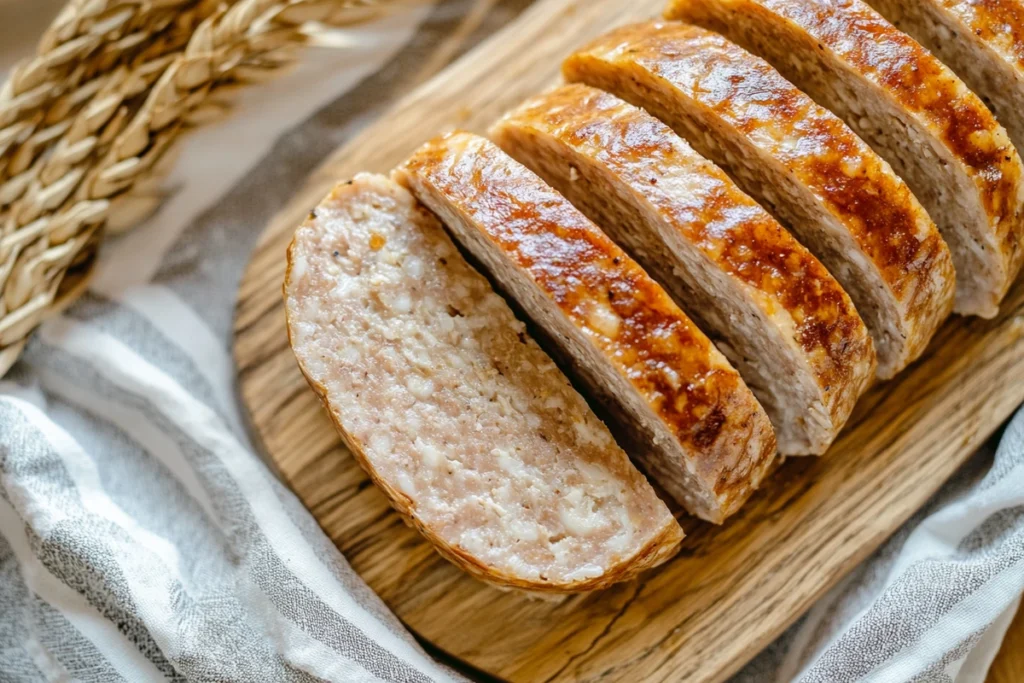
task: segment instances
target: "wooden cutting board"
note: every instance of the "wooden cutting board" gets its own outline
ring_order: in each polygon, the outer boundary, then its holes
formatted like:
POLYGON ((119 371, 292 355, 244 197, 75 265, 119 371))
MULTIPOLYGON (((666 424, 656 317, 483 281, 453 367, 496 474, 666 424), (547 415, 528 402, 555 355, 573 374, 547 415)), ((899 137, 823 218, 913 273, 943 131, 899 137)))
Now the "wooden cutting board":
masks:
POLYGON ((996 321, 950 319, 923 358, 895 381, 878 386, 862 400, 843 435, 824 458, 789 460, 741 513, 722 528, 683 519, 688 536, 680 556, 636 581, 595 595, 574 597, 560 603, 534 601, 484 586, 452 567, 400 521, 344 448, 297 369, 286 340, 281 295, 285 248, 297 223, 334 184, 361 170, 386 172, 428 137, 456 126, 481 132, 505 110, 556 80, 561 59, 585 40, 619 24, 658 15, 662 0, 541 0, 501 32, 410 95, 315 172, 291 204, 269 223, 241 284, 237 309, 235 351, 241 391, 255 437, 279 472, 366 581, 416 634, 446 653, 492 676, 517 681, 578 680, 722 680, 740 668, 908 518, 1024 399, 1024 288, 1016 287, 996 321))

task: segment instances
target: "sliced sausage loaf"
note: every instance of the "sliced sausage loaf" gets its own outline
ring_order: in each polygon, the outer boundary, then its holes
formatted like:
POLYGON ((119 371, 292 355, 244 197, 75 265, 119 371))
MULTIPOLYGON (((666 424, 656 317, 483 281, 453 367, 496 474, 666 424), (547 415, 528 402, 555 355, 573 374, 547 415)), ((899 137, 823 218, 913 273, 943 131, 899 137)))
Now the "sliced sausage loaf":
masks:
POLYGON ((972 90, 984 99, 1007 130, 1018 152, 1024 148, 1024 0, 869 0, 870 4, 900 29, 912 35, 958 74, 972 90))
POLYGON ((878 376, 888 380, 922 353, 935 330, 952 310, 956 277, 949 251, 931 219, 892 169, 841 121, 786 81, 773 67, 715 33, 677 22, 648 22, 615 29, 569 57, 562 67, 567 80, 591 84, 647 109, 682 135, 699 153, 727 171, 746 192, 772 211, 826 266, 847 291, 872 334, 878 356, 878 376))
POLYGON ((985 106, 947 67, 910 37, 899 31, 861 0, 671 0, 666 14, 714 30, 771 62, 787 79, 841 117, 902 176, 939 228, 952 253, 957 275, 956 312, 992 317, 1019 271, 1024 250, 1021 246, 1022 163, 1004 130, 985 106))
POLYGON ((736 510, 761 481, 776 451, 770 422, 741 378, 711 342, 631 258, 556 191, 489 141, 467 133, 456 133, 430 141, 396 173, 420 200, 440 216, 453 233, 552 338, 589 390, 619 419, 633 441, 643 444, 636 456, 654 478, 692 513, 717 523, 736 510))
POLYGON ((350 450, 404 518, 423 533, 447 559, 481 579, 499 586, 537 592, 575 592, 602 588, 663 562, 677 550, 683 533, 664 504, 550 358, 532 340, 501 297, 463 259, 438 222, 407 191, 383 176, 361 175, 334 190, 298 229, 289 250, 284 292, 289 339, 301 369, 329 413, 350 450))
POLYGON ((496 142, 510 154, 543 177, 627 250, 672 293, 678 303, 713 337, 761 402, 773 425, 782 455, 821 454, 828 448, 875 372, 872 342, 850 299, 821 263, 715 166, 700 156, 660 120, 614 96, 581 84, 572 84, 535 97, 505 116, 491 131, 496 142))

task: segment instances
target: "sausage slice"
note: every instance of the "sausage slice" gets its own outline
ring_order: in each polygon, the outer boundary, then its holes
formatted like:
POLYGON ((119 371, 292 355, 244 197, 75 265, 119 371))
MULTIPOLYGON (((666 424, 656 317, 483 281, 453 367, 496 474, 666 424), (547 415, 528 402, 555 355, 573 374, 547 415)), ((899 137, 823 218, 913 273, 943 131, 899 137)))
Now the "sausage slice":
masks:
POLYGON ((1005 131, 984 104, 954 73, 912 38, 898 30, 861 0, 671 0, 665 16, 690 22, 718 32, 773 64, 788 80, 835 113, 894 167, 935 221, 951 251, 957 274, 956 312, 987 317, 996 316, 999 304, 1019 272, 1024 251, 1021 247, 1022 165, 1005 131))
POLYGON ((639 445, 637 459, 664 488, 694 514, 719 523, 738 508, 760 482, 774 456, 776 443, 767 416, 731 364, 649 276, 576 208, 543 181, 490 142, 478 136, 459 132, 432 140, 415 153, 395 174, 445 223, 461 243, 552 338, 585 385, 621 422, 639 445))
POLYGON ((913 36, 959 75, 970 88, 983 99, 1007 130, 1018 152, 1024 147, 1024 1, 1014 0, 868 0, 870 4, 898 28, 913 36))
POLYGON ((878 377, 888 380, 921 354, 939 325, 952 310, 956 276, 948 248, 929 216, 890 166, 836 117, 785 80, 774 68, 715 33, 677 22, 648 22, 615 29, 572 55, 563 65, 564 77, 606 90, 648 110, 685 138, 699 153, 727 171, 739 186, 779 218, 825 265, 847 291, 872 334, 878 356, 878 377))
POLYGON ((324 405, 350 450, 395 508, 449 560, 480 579, 500 586, 544 593, 578 592, 602 588, 663 562, 675 553, 684 534, 667 508, 553 362, 528 335, 502 298, 465 262, 436 219, 405 190, 383 176, 363 174, 333 190, 298 229, 289 248, 284 291, 289 339, 301 370, 324 405))
POLYGON ((543 177, 628 250, 671 292, 678 303, 713 337, 750 386, 772 420, 782 455, 821 454, 829 447, 874 374, 874 354, 869 334, 847 295, 820 262, 715 166, 700 156, 660 120, 608 93, 575 83, 534 98, 507 115, 492 129, 492 136, 507 152, 543 177))

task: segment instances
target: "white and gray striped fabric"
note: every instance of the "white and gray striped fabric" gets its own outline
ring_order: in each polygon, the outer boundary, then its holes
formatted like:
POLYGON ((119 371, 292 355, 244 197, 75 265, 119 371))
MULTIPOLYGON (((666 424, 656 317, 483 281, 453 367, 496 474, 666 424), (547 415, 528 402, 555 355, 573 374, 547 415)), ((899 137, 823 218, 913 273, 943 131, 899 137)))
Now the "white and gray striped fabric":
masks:
MULTIPOLYGON (((43 325, 20 363, 0 384, 0 681, 314 681, 444 681, 461 677, 428 657, 339 555, 299 503, 276 481, 248 444, 233 395, 229 337, 235 286, 260 229, 329 150, 349 137, 406 86, 440 38, 458 29, 470 1, 454 0, 386 20, 347 37, 345 50, 316 49, 295 73, 247 96, 239 116, 190 139, 161 212, 136 231, 109 244, 89 295, 63 315, 43 325)), ((737 681, 981 681, 1024 588, 1024 420, 1023 415, 1010 424, 997 451, 985 449, 919 515, 738 676, 737 681)), ((504 23, 529 1, 489 2, 473 40, 504 23)))

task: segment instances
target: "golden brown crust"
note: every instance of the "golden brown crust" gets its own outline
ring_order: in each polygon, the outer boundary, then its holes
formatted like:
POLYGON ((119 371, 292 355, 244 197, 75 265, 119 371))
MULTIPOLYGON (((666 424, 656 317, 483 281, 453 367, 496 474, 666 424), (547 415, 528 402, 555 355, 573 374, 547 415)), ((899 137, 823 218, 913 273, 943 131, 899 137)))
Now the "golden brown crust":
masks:
MULTIPOLYGON (((1024 3, 1020 0, 914 0, 918 2, 929 1, 944 9, 951 15, 957 17, 964 27, 993 49, 1000 57, 1020 70, 1024 68, 1024 3)), ((949 39, 956 40, 956 36, 949 39)))
POLYGON ((792 339, 819 391, 837 433, 875 372, 872 340, 848 296, 821 263, 748 196, 741 192, 721 170, 697 156, 671 129, 641 109, 594 88, 573 83, 527 101, 499 123, 495 131, 511 125, 553 139, 597 162, 652 206, 676 231, 749 292, 767 318, 778 322, 782 335, 792 339), (662 189, 667 186, 699 190, 688 192, 662 189))
POLYGON ((912 38, 898 30, 861 0, 671 0, 664 15, 668 18, 681 19, 727 33, 727 21, 717 11, 742 15, 765 25, 784 25, 802 32, 822 50, 830 53, 886 92, 947 148, 978 188, 981 203, 990 218, 1006 276, 1001 298, 1019 270, 1024 251, 1021 247, 1020 192, 1022 163, 1005 132, 988 109, 948 68, 912 38))
POLYGON ((973 33, 990 44, 1008 59, 1014 61, 1019 69, 1024 69, 1024 4, 1018 0, 974 0, 970 2, 963 0, 936 0, 944 7, 961 18, 973 33))
MULTIPOLYGON (((631 579, 641 572, 657 566, 676 554, 684 537, 681 527, 673 520, 666 524, 659 533, 633 556, 624 560, 600 576, 564 584, 524 580, 498 571, 483 564, 472 555, 448 543, 417 517, 414 500, 381 477, 367 456, 362 444, 346 430, 340 419, 338 407, 332 403, 326 386, 311 376, 300 356, 295 354, 299 369, 329 416, 344 444, 373 482, 384 494, 406 523, 421 533, 440 555, 476 578, 500 588, 519 590, 528 593, 554 595, 587 592, 607 588, 617 583, 631 579)), ((289 345, 293 345, 291 311, 287 304, 287 292, 292 281, 294 237, 287 250, 286 272, 281 289, 285 298, 285 322, 289 345)), ((339 183, 321 203, 337 202, 349 192, 350 183, 339 183)))
POLYGON ((774 455, 775 443, 767 417, 739 376, 709 340, 642 269, 589 220, 549 186, 486 139, 458 131, 426 143, 401 167, 402 173, 421 178, 438 190, 519 268, 525 272, 549 300, 598 347, 620 375, 627 379, 684 447, 692 452, 697 469, 731 513, 750 493, 774 455), (606 306, 615 321, 612 331, 595 312, 606 306), (748 443, 762 444, 759 453, 744 452, 748 443))
MULTIPOLYGON (((906 186, 878 156, 839 119, 797 89, 768 64, 715 33, 681 23, 653 21, 627 26, 611 31, 570 56, 562 67, 567 79, 620 90, 634 88, 679 100, 694 101, 714 114, 718 120, 743 134, 751 143, 781 162, 838 219, 873 263, 905 314, 907 342, 904 364, 919 356, 938 325, 952 310, 955 275, 950 253, 934 224, 906 186), (629 83, 617 89, 615 82, 629 83)), ((655 94, 635 103, 649 108, 671 125, 673 117, 661 108, 655 94)))
POLYGON ((1024 149, 1024 0, 897 0, 866 0, 886 19, 918 40, 961 77, 968 86, 983 99, 1006 129, 1018 150, 1024 149))

